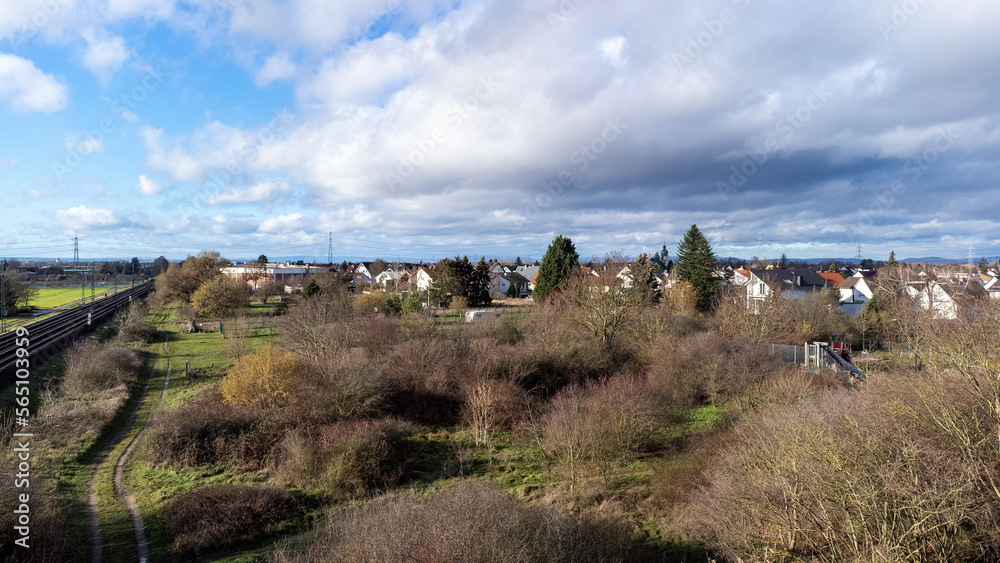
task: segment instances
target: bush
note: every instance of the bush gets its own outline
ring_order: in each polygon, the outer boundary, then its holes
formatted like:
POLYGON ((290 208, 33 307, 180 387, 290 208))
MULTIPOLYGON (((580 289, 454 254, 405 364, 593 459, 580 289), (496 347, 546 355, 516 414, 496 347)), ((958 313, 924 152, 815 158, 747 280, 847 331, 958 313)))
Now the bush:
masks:
POLYGON ((220 391, 224 400, 231 405, 242 405, 263 410, 267 410, 286 404, 291 397, 292 392, 303 372, 303 364, 289 351, 269 346, 251 354, 238 358, 220 384, 220 391))
POLYGON ((666 418, 666 413, 661 410, 658 392, 650 383, 642 379, 626 376, 618 376, 587 387, 572 385, 565 388, 551 401, 548 411, 542 420, 541 446, 547 453, 560 459, 565 464, 573 483, 584 468, 581 462, 588 461, 603 463, 626 460, 653 447, 653 432, 666 418))
POLYGON ((182 494, 171 501, 163 508, 167 527, 174 539, 173 549, 182 553, 198 552, 236 544, 279 530, 283 524, 304 514, 303 506, 286 491, 275 487, 233 485, 211 485, 182 494))
POLYGON ((477 445, 487 444, 493 431, 512 429, 515 423, 521 419, 527 410, 527 397, 522 389, 509 381, 482 379, 466 386, 465 401, 462 412, 462 420, 472 431, 477 445))
POLYGON ((462 400, 461 382, 467 373, 462 351, 457 343, 439 338, 424 340, 409 340, 396 345, 382 367, 383 378, 387 381, 391 389, 388 401, 391 414, 423 424, 453 424, 457 422, 462 400))
POLYGON ((619 518, 599 518, 564 513, 548 508, 527 506, 483 482, 463 482, 422 500, 417 493, 381 499, 357 508, 340 509, 332 512, 315 540, 297 548, 287 545, 272 554, 272 561, 283 563, 297 561, 441 562, 446 561, 488 561, 498 563, 534 561, 634 561, 657 560, 642 544, 633 528, 619 518))
POLYGON ((388 355, 393 346, 398 342, 399 336, 398 323, 396 319, 385 315, 384 314, 364 316, 356 329, 358 333, 358 343, 364 350, 367 358, 379 359, 388 355))
POLYGON ((676 344, 676 348, 654 359, 650 368, 650 375, 664 389, 668 391, 675 403, 688 406, 696 406, 705 404, 720 405, 744 392, 770 375, 785 370, 785 364, 770 354, 766 346, 729 340, 713 333, 701 333, 686 338, 676 344))
MULTIPOLYGON (((707 484, 692 496, 689 533, 731 561, 756 560, 783 553, 802 560, 836 561, 969 560, 994 560, 999 548, 997 503, 974 463, 938 436, 930 420, 934 415, 912 390, 884 387, 877 383, 861 393, 850 390, 831 391, 767 413, 747 422, 740 430, 739 439, 707 475, 707 484)), ((949 398, 961 402, 961 392, 949 398)))
POLYGON ((407 296, 402 304, 401 311, 403 315, 407 315, 418 312, 422 312, 424 309, 423 303, 418 293, 412 290, 407 296))
POLYGON ((117 335, 120 340, 124 342, 131 342, 136 341, 146 343, 152 342, 158 338, 159 333, 157 329, 145 319, 146 309, 139 301, 131 305, 124 311, 115 316, 115 324, 117 328, 117 335))
POLYGON ((323 362, 311 362, 303 376, 299 378, 289 410, 300 418, 317 422, 325 422, 365 417, 374 414, 384 405, 388 391, 388 385, 379 371, 371 369, 370 362, 358 354, 353 353, 323 362))
POLYGON ((222 462, 237 468, 261 468, 265 466, 273 448, 280 438, 282 430, 277 424, 265 422, 258 411, 246 407, 232 406, 224 402, 217 392, 200 397, 172 411, 161 411, 154 415, 141 447, 141 456, 152 464, 162 463, 186 466, 222 462))
POLYGON ((130 382, 134 380, 143 366, 142 354, 136 348, 104 344, 92 339, 84 339, 73 345, 65 354, 65 368, 62 387, 65 392, 70 394, 96 392, 111 389, 130 382))
POLYGON ((314 430, 300 429, 289 431, 279 447, 273 468, 273 475, 277 482, 308 489, 321 488, 331 497, 337 499, 354 498, 385 490, 396 485, 404 475, 403 460, 400 450, 403 438, 413 428, 398 421, 385 419, 374 421, 351 421, 322 426, 314 430))

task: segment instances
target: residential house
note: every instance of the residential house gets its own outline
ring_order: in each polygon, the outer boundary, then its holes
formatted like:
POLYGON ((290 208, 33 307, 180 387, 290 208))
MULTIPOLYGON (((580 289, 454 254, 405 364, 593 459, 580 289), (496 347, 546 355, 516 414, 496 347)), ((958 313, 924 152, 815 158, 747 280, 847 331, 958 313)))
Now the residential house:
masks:
POLYGON ((414 272, 410 278, 411 287, 412 287, 419 291, 424 292, 428 291, 433 281, 433 272, 429 267, 421 266, 414 272))
POLYGON ((374 278, 374 283, 384 289, 405 289, 409 287, 410 274, 406 271, 402 269, 394 270, 390 268, 382 272, 374 278))
POLYGON ((749 306, 754 308, 771 294, 772 288, 777 288, 781 295, 792 298, 801 298, 813 292, 834 287, 831 282, 814 271, 797 269, 752 269, 748 270, 750 274, 749 281, 744 284, 747 289, 747 302, 749 306))
POLYGON ((495 298, 501 299, 505 297, 510 287, 514 286, 520 298, 530 294, 528 289, 529 281, 521 275, 514 272, 497 275, 491 275, 490 284, 490 294, 495 298))
POLYGON ((846 279, 838 286, 838 290, 840 302, 845 312, 852 316, 857 315, 861 310, 865 302, 873 297, 876 286, 874 280, 874 276, 866 276, 864 272, 859 271, 854 275, 846 279))
POLYGON ((966 281, 956 281, 943 283, 935 281, 907 285, 907 292, 917 303, 923 309, 933 311, 933 317, 941 319, 957 319, 963 307, 969 306, 986 297, 989 292, 978 283, 967 278, 966 281))
POLYGON ((519 274, 529 281, 528 287, 529 291, 533 291, 534 289, 538 271, 540 267, 531 265, 523 265, 515 268, 515 273, 519 274))

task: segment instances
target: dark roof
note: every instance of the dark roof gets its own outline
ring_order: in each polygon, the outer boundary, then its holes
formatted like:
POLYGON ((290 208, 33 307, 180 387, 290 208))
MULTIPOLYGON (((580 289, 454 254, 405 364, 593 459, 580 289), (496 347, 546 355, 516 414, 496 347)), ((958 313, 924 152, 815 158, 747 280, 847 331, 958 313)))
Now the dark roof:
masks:
POLYGON ((800 287, 806 289, 818 289, 826 287, 834 287, 830 281, 821 276, 816 272, 811 270, 789 269, 750 269, 751 273, 766 283, 776 285, 783 289, 800 287))
POLYGON ((515 272, 510 272, 512 273, 507 273, 500 276, 508 281, 508 282, 518 284, 524 284, 529 283, 529 280, 520 274, 515 272))

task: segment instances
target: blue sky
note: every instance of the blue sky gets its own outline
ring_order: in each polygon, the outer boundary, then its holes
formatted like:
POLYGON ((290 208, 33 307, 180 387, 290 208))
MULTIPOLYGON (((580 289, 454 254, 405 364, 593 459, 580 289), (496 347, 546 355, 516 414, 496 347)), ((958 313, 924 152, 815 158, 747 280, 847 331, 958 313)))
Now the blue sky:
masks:
POLYGON ((1000 254, 998 178, 1000 146, 1000 4, 986 1, 850 0, 835 3, 735 0, 664 2, 573 0, 470 1, 174 0, 0 0, 0 186, 8 201, 0 211, 0 255, 71 258, 73 233, 79 233, 82 257, 180 257, 210 248, 230 257, 299 256, 326 259, 330 231, 336 257, 428 260, 456 254, 538 258, 556 233, 571 236, 584 257, 619 250, 634 255, 673 245, 696 222, 720 255, 755 256, 760 236, 765 257, 854 256, 860 243, 865 257, 966 256, 971 241, 976 256, 1000 254))

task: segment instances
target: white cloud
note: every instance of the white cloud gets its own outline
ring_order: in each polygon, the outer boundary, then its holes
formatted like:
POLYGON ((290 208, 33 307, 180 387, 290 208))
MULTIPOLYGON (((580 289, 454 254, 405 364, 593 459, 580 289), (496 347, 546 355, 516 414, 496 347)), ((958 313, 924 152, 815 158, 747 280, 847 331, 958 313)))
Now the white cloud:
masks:
POLYGON ((603 41, 599 44, 599 49, 605 59, 615 67, 619 67, 623 66, 625 62, 624 51, 626 44, 626 38, 620 35, 603 41))
POLYGON ((280 193, 286 193, 291 189, 291 185, 287 181, 278 179, 265 179, 251 186, 245 187, 231 187, 219 195, 208 197, 208 203, 212 205, 225 204, 235 204, 257 202, 271 199, 280 193))
POLYGON ((71 151, 75 151, 83 155, 95 154, 103 151, 104 145, 102 137, 94 137, 84 133, 74 133, 67 135, 64 139, 64 143, 67 149, 71 151))
POLYGON ((161 184, 143 174, 140 174, 138 183, 134 189, 143 196, 150 196, 158 194, 163 188, 161 184))
POLYGON ((0 53, 0 104, 8 105, 15 112, 22 113, 35 111, 50 113, 65 108, 68 98, 67 87, 51 76, 47 75, 34 66, 32 62, 26 59, 12 55, 0 53))
POLYGON ((65 210, 56 210, 56 216, 64 225, 67 229, 87 229, 104 230, 117 228, 123 225, 123 221, 116 214, 109 210, 105 209, 91 209, 82 205, 65 210))
POLYGON ((103 34, 92 29, 83 30, 82 36, 86 43, 86 47, 83 56, 83 64, 103 82, 107 83, 113 75, 129 57, 123 38, 115 36, 107 37, 102 37, 103 34))
POLYGON ((296 65, 287 53, 281 52, 268 58, 263 65, 257 72, 255 76, 255 82, 258 87, 265 87, 277 80, 286 80, 295 77, 296 65))
POLYGON ((275 218, 267 219, 259 223, 258 231, 266 233, 287 233, 301 230, 307 226, 303 220, 304 216, 302 213, 282 214, 275 218))

